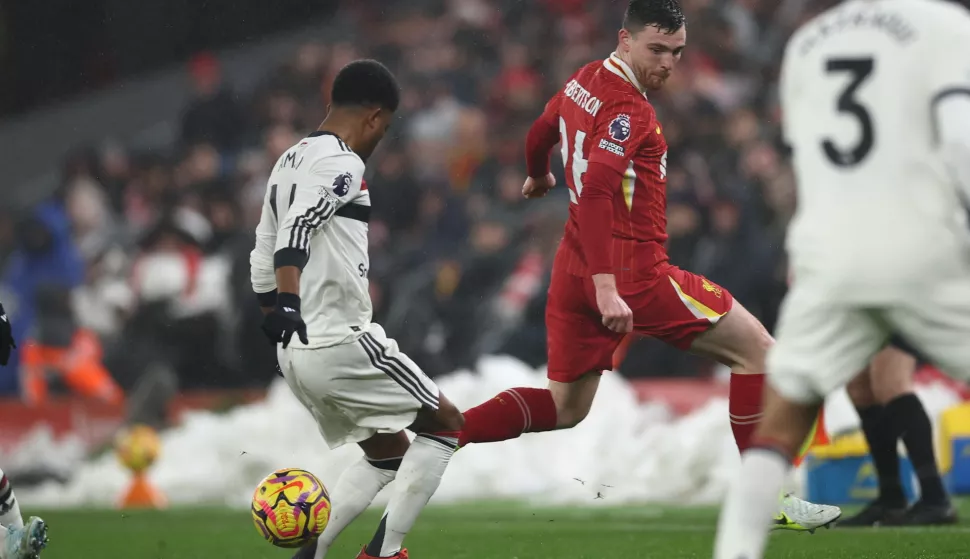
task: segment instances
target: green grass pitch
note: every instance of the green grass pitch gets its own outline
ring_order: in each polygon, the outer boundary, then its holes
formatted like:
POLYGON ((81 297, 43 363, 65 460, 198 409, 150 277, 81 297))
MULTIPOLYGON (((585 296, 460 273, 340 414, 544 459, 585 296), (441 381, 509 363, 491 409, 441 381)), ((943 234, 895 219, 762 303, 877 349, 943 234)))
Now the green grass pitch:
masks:
MULTIPOLYGON (((428 508, 405 543, 414 559, 594 559, 617 558, 656 559, 710 559, 717 512, 714 508, 636 507, 624 508, 531 508, 518 504, 484 503, 428 508)), ((41 557, 45 559, 287 559, 293 552, 274 548, 259 537, 247 512, 222 509, 176 509, 167 511, 124 512, 107 510, 25 511, 44 516, 50 526, 51 544, 41 557)), ((944 528, 922 529, 823 529, 814 534, 775 532, 767 556, 773 559, 869 559, 910 559, 965 558, 970 556, 970 524, 944 528)), ((350 527, 327 556, 331 559, 353 559, 376 527, 380 510, 370 510, 350 527)), ((961 510, 965 518, 970 517, 970 502, 962 501, 961 510)))

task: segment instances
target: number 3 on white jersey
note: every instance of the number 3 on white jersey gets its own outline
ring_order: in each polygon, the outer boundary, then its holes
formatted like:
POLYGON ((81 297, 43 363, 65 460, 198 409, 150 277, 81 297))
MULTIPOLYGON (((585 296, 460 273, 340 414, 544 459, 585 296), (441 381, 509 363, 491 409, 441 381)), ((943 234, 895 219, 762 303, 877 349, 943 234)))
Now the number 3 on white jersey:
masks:
MULTIPOLYGON (((587 134, 583 131, 577 129, 574 142, 572 144, 574 148, 571 167, 575 192, 570 188, 569 193, 571 203, 577 203, 583 188, 582 179, 582 175, 587 171, 588 163, 583 154, 583 147, 587 134)), ((568 169, 569 165, 568 151, 570 144, 565 119, 560 116, 561 152, 564 166, 568 169)))

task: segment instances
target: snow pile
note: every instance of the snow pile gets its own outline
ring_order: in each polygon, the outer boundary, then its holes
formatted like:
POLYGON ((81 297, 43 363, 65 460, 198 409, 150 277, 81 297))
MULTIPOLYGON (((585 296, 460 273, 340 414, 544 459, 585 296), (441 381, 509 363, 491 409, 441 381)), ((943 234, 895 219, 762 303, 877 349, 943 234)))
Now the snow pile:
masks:
MULTIPOLYGON (((606 374, 588 420, 573 430, 526 436, 516 440, 486 445, 472 445, 457 453, 434 500, 440 502, 468 499, 528 499, 548 503, 617 504, 627 502, 711 503, 720 499, 739 462, 727 419, 727 401, 718 398, 686 417, 673 418, 662 403, 639 403, 634 391, 620 375, 606 374)), ((354 445, 331 451, 323 442, 313 421, 281 380, 273 385, 264 401, 220 414, 197 412, 187 414, 181 426, 163 433, 161 457, 151 471, 152 479, 173 504, 222 503, 240 508, 248 505, 253 489, 263 476, 280 467, 307 468, 332 487, 341 471, 361 455, 354 445)), ((41 433, 16 451, 17 460, 38 463, 72 463, 73 476, 67 484, 50 483, 30 491, 20 491, 22 499, 34 506, 112 505, 130 478, 111 453, 87 463, 77 463, 78 446, 72 441, 57 442, 41 433)), ((545 374, 510 358, 492 357, 481 361, 478 374, 461 372, 439 380, 442 391, 463 410, 477 404, 512 386, 545 386, 545 374)), ((859 421, 850 407, 843 408, 836 397, 828 408, 828 421, 833 430, 847 429, 859 421)), ((934 387, 926 401, 931 412, 939 411, 957 400, 946 388, 934 387)))

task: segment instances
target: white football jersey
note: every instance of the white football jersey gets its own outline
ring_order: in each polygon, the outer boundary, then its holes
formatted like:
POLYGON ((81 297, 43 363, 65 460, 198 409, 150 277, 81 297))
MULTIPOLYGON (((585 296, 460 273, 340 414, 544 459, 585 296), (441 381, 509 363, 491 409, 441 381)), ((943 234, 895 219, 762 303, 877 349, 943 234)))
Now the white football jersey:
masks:
POLYGON ((801 27, 788 43, 783 61, 780 92, 785 140, 792 149, 799 205, 786 239, 795 280, 808 275, 858 302, 893 297, 907 287, 925 283, 926 276, 953 276, 966 273, 970 260, 970 239, 962 190, 941 155, 936 105, 949 97, 970 95, 970 13, 948 0, 850 0, 830 9, 801 27))
MULTIPOLYGON (((268 293, 277 288, 274 259, 280 253, 303 252, 308 258, 302 273, 300 291, 303 318, 307 325, 309 347, 325 347, 357 340, 363 327, 372 321, 372 307, 368 285, 368 224, 371 207, 369 193, 361 180, 366 167, 360 157, 335 135, 325 132, 314 132, 284 153, 276 163, 269 178, 260 221, 256 231, 256 245, 250 256, 252 286, 255 293, 268 293)), ((294 338, 296 347, 304 347, 294 338)))

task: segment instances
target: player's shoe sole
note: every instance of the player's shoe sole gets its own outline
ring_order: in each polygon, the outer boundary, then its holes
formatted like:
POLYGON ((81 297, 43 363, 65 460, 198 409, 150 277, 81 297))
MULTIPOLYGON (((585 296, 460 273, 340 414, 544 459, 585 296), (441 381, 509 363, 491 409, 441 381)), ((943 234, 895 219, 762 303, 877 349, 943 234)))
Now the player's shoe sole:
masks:
POLYGON ((799 532, 806 532, 810 534, 814 534, 816 530, 821 528, 830 529, 834 526, 841 516, 841 514, 830 520, 822 524, 817 525, 813 527, 807 527, 795 522, 782 513, 774 518, 773 530, 781 530, 799 532))
POLYGON ((830 528, 842 517, 842 511, 839 507, 814 504, 787 494, 782 500, 780 510, 774 519, 773 529, 782 530, 813 533, 820 528, 830 528))
MULTIPOLYGON (((401 549, 398 553, 390 557, 382 559, 409 559, 408 553, 407 549, 401 549)), ((357 557, 357 559, 380 559, 375 557, 368 555, 366 551, 366 546, 364 546, 360 553, 357 557)))

